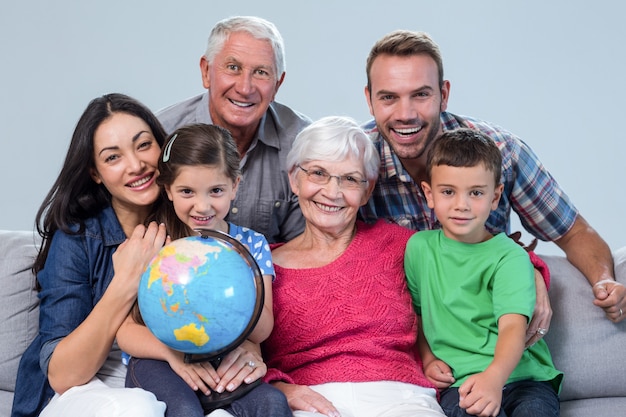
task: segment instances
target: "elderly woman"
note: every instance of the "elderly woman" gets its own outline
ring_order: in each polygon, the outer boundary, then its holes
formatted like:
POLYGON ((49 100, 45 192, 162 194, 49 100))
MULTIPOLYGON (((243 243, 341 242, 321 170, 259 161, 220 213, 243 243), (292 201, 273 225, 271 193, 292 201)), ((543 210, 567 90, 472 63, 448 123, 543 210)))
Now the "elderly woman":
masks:
POLYGON ((273 246, 276 277, 274 288, 274 331, 264 345, 264 357, 269 368, 265 379, 285 393, 296 417, 317 415, 338 416, 444 416, 436 400, 436 391, 424 376, 419 358, 414 356, 416 340, 416 319, 406 285, 403 264, 405 244, 414 232, 382 221, 370 226, 357 220, 358 209, 367 202, 377 178, 379 157, 369 138, 353 120, 340 117, 328 117, 313 123, 297 136, 287 160, 291 188, 298 198, 306 222, 304 232, 287 243, 273 246))

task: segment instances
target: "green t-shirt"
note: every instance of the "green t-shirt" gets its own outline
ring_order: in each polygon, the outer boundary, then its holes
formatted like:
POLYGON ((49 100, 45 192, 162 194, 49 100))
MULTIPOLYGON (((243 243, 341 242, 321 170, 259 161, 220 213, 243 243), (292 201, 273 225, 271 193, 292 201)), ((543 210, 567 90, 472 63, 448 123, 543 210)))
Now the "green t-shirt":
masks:
MULTIPOLYGON (((493 360, 498 334, 498 320, 502 315, 512 313, 524 315, 530 320, 534 308, 536 296, 533 267, 525 250, 503 233, 479 244, 468 244, 447 238, 441 230, 417 232, 407 243, 405 264, 408 286, 412 294, 415 310, 422 318, 423 331, 434 355, 449 365, 456 380, 454 387, 460 386, 469 376, 484 371, 493 360)), ((546 343, 541 340, 526 350, 506 383, 524 380, 551 381, 558 393, 563 374, 555 369, 546 343)))

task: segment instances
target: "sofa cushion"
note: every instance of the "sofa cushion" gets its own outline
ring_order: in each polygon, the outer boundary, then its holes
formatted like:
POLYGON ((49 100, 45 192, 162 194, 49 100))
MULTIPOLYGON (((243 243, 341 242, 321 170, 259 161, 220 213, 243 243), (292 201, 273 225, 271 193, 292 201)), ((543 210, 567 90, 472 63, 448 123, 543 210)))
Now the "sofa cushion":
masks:
MULTIPOLYGON (((552 280, 549 293, 552 300, 553 316, 550 329, 545 339, 548 344, 557 368, 565 373, 561 394, 562 401, 590 398, 615 397, 626 396, 626 374, 623 367, 626 362, 626 320, 618 324, 614 324, 607 319, 601 309, 592 304, 593 298, 591 287, 585 277, 563 257, 549 256, 541 256, 550 266, 552 280)), ((626 277, 626 247, 614 253, 616 275, 626 277)))
POLYGON ((0 300, 0 361, 0 391, 13 391, 20 357, 37 333, 38 325, 38 301, 34 277, 30 269, 37 251, 37 244, 39 240, 33 232, 0 231, 0 292, 2 296, 0 300))

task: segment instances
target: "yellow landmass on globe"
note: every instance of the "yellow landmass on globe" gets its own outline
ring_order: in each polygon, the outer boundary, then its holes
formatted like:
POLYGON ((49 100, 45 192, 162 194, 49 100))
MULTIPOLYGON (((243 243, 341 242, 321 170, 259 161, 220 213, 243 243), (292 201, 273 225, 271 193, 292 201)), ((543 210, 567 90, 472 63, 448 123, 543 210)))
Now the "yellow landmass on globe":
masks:
POLYGON ((179 328, 174 330, 174 335, 177 340, 182 341, 188 341, 200 347, 205 345, 209 340, 209 336, 205 333, 204 325, 199 328, 194 324, 192 323, 179 328))
MULTIPOLYGON (((162 259, 176 254, 176 248, 170 245, 165 245, 162 249, 157 258, 153 262, 159 266, 162 259)), ((150 288, 153 282, 159 279, 161 279, 162 275, 160 268, 153 268, 150 270, 147 287, 150 288)))

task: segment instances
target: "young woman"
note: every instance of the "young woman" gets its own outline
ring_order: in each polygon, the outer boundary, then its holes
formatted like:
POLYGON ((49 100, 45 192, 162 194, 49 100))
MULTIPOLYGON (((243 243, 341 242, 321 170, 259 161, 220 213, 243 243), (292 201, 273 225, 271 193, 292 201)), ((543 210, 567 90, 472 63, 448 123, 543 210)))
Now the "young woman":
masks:
POLYGON ((116 332, 125 319, 135 300, 141 272, 166 241, 165 227, 152 223, 147 228, 143 225, 159 195, 157 163, 165 134, 155 116, 143 105, 130 97, 119 94, 108 94, 90 102, 77 124, 61 171, 37 213, 37 229, 43 240, 34 267, 40 289, 40 327, 38 335, 24 354, 19 367, 12 416, 37 416, 43 407, 42 416, 163 416, 165 406, 149 392, 124 388, 125 368, 120 359, 120 351, 115 342, 116 332))
MULTIPOLYGON (((164 148, 158 163, 159 177, 157 181, 162 187, 161 203, 155 214, 157 222, 164 223, 171 238, 176 239, 196 234, 195 228, 206 228, 228 233, 246 246, 256 260, 263 276, 265 291, 264 306, 259 320, 245 344, 252 349, 268 337, 273 327, 272 296, 272 282, 274 271, 269 246, 264 236, 250 229, 227 222, 225 218, 229 212, 231 201, 235 199, 241 176, 239 167, 240 159, 236 144, 228 131, 216 125, 194 124, 179 129, 174 132, 164 148)), ((117 338, 123 350, 131 355, 128 369, 127 386, 143 388, 154 393, 158 399, 167 403, 166 417, 201 417, 215 407, 206 397, 212 390, 219 393, 232 392, 243 383, 245 388, 238 390, 243 396, 233 395, 234 401, 224 409, 237 416, 255 416, 292 417, 284 395, 279 390, 265 383, 254 387, 248 385, 264 375, 266 370, 259 353, 253 355, 241 347, 227 355, 218 368, 214 369, 210 362, 185 363, 182 354, 161 343, 142 323, 137 307, 118 332, 117 338)))

